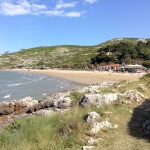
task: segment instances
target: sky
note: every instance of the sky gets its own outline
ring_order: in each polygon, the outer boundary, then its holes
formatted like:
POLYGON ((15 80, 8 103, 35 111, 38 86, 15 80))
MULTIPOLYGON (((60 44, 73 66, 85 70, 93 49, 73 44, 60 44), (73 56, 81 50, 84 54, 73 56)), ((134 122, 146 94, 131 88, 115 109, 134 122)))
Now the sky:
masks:
POLYGON ((150 38, 150 0, 0 0, 0 55, 7 51, 12 52, 19 51, 20 49, 24 49, 41 46, 68 45, 96 45, 108 40, 115 38, 127 37, 146 38, 150 38))

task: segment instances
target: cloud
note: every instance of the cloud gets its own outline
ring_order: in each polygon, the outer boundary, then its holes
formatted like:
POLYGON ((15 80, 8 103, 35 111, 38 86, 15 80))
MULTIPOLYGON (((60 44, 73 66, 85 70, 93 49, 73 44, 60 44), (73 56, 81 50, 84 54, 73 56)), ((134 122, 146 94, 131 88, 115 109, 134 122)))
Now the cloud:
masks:
POLYGON ((63 2, 65 1, 59 0, 59 3, 56 4, 56 8, 50 9, 45 6, 47 5, 42 5, 36 4, 37 0, 33 0, 29 2, 28 0, 0 0, 0 15, 12 16, 23 15, 33 15, 40 16, 38 15, 54 16, 71 17, 82 17, 80 16, 86 12, 82 11, 73 11, 67 12, 63 10, 63 8, 74 7, 76 6, 76 2, 68 3, 63 2))
POLYGON ((57 4, 56 5, 56 9, 67 8, 71 8, 76 6, 76 2, 66 3, 62 0, 59 0, 57 4))
POLYGON ((43 10, 47 9, 45 5, 29 4, 31 3, 27 2, 27 0, 19 0, 19 2, 18 0, 16 4, 15 4, 5 1, 1 3, 0 4, 0 14, 5 15, 15 16, 16 15, 22 15, 31 14, 38 15, 36 14, 40 13, 41 10, 43 10))
POLYGON ((69 12, 65 14, 64 15, 64 16, 71 17, 79 17, 84 13, 86 12, 84 11, 80 12, 74 11, 73 12, 69 12))
POLYGON ((69 17, 81 17, 82 14, 85 13, 84 11, 80 12, 76 11, 68 12, 66 12, 62 10, 51 10, 53 11, 48 11, 42 12, 46 15, 51 16, 56 16, 69 17))
POLYGON ((85 0, 86 3, 88 3, 92 4, 98 1, 96 0, 85 0))

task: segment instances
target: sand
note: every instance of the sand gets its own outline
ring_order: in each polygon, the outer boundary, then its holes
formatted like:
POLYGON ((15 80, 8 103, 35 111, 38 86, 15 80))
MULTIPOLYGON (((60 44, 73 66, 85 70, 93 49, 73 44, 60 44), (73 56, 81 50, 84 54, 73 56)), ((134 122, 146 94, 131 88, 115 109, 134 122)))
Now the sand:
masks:
POLYGON ((117 73, 101 72, 95 71, 97 72, 89 71, 82 71, 64 70, 51 69, 47 70, 36 70, 18 69, 12 69, 15 71, 22 71, 41 74, 47 75, 54 76, 71 81, 81 84, 88 85, 99 83, 106 81, 114 81, 131 80, 136 80, 142 76, 143 76, 143 73, 117 73))

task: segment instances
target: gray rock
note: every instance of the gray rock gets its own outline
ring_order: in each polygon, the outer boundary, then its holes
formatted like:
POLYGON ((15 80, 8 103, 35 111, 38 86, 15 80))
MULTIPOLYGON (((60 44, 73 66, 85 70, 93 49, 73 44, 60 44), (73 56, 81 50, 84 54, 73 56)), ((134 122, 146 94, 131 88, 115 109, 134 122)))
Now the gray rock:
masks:
POLYGON ((56 102, 54 106, 57 108, 62 109, 66 109, 70 107, 71 107, 71 101, 70 97, 64 97, 66 98, 61 98, 56 102))
POLYGON ((84 107, 93 106, 91 105, 98 107, 102 107, 104 105, 112 104, 113 102, 117 100, 117 94, 113 94, 109 93, 111 94, 85 94, 83 98, 79 101, 79 105, 83 106, 84 107))
POLYGON ((92 126, 91 133, 95 134, 96 133, 97 133, 102 129, 108 128, 112 128, 112 124, 107 121, 102 121, 104 122, 99 122, 101 123, 97 122, 93 123, 92 126))
POLYGON ((90 150, 96 148, 93 146, 84 146, 83 145, 82 150, 90 150))
POLYGON ((144 97, 145 99, 145 96, 136 90, 127 90, 126 93, 125 91, 123 95, 130 101, 133 101, 134 100, 138 102, 142 100, 144 97))
POLYGON ((100 141, 102 141, 102 138, 99 138, 95 139, 92 137, 90 137, 90 138, 87 142, 86 144, 88 145, 92 145, 99 142, 100 141))
POLYGON ((38 104, 38 101, 33 99, 34 98, 28 97, 26 97, 22 99, 18 101, 17 101, 15 105, 16 105, 15 108, 16 111, 19 111, 25 108, 29 108, 34 106, 34 105, 38 104))
POLYGON ((96 122, 100 119, 100 115, 98 113, 94 112, 89 112, 86 117, 86 122, 88 123, 92 123, 96 122))
POLYGON ((0 103, 0 114, 2 115, 6 115, 11 113, 15 111, 15 101, 13 102, 7 102, 3 101, 5 102, 0 103))
POLYGON ((53 110, 43 109, 44 110, 39 110, 35 112, 33 112, 33 115, 40 116, 44 116, 45 115, 49 116, 53 114, 55 112, 53 110))
POLYGON ((37 104, 38 104, 38 101, 31 98, 31 97, 27 97, 18 101, 6 102, 4 102, 0 103, 0 113, 1 115, 5 115, 10 114, 16 111, 21 111, 25 109, 27 110, 31 107, 32 107, 37 104))
POLYGON ((86 144, 89 145, 93 145, 95 143, 95 139, 92 137, 90 137, 90 138, 87 142, 86 144))

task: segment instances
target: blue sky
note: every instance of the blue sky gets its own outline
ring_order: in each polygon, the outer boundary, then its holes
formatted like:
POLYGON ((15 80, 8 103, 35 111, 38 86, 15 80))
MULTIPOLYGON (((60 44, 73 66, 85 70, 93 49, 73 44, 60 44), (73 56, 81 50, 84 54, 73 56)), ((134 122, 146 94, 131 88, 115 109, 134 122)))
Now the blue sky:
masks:
POLYGON ((120 37, 129 37, 146 38, 150 38, 150 0, 0 0, 0 53, 4 53, 6 51, 11 51, 9 52, 17 51, 23 48, 28 48, 42 46, 65 45, 65 44, 74 45, 95 45, 107 40, 120 37))

